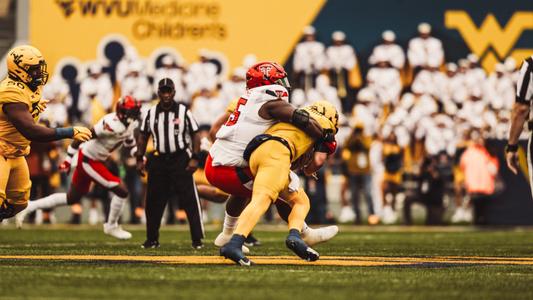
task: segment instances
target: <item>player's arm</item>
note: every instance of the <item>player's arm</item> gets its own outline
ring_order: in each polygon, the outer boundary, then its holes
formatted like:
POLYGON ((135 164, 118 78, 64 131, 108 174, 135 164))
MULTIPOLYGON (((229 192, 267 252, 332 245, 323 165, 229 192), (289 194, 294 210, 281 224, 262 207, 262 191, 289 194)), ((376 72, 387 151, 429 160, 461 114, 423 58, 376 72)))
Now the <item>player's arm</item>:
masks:
POLYGON ((84 127, 49 128, 35 123, 34 119, 30 113, 26 104, 22 103, 5 103, 2 108, 8 119, 19 132, 26 138, 31 141, 42 142, 48 142, 68 138, 72 138, 76 140, 86 141, 91 138, 91 134, 90 130, 84 127))
POLYGON ((211 142, 214 142, 216 138, 216 134, 218 131, 226 121, 227 121, 231 114, 231 112, 227 111, 225 113, 219 116, 217 120, 213 123, 209 131, 209 138, 211 142))
POLYGON ((265 119, 275 119, 283 122, 292 124, 300 129, 314 139, 321 139, 324 135, 324 130, 317 121, 310 117, 308 112, 304 110, 295 108, 287 102, 280 99, 278 100, 273 100, 265 103, 258 112, 260 116, 265 119))
POLYGON ((314 152, 314 154, 313 158, 310 162, 303 170, 304 174, 307 176, 311 176, 317 172, 325 163, 326 162, 328 157, 327 153, 321 152, 314 152))

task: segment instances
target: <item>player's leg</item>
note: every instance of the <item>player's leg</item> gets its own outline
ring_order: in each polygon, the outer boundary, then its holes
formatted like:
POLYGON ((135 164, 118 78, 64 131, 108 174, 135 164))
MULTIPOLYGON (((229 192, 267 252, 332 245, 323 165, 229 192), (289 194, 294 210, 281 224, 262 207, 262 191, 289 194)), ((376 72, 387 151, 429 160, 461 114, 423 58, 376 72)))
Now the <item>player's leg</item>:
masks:
MULTIPOLYGON (((239 217, 241 213, 244 209, 249 201, 249 198, 242 197, 231 195, 229 195, 227 199, 225 211, 225 215, 223 225, 223 230, 219 233, 214 241, 215 246, 219 247, 223 246, 229 242, 233 234, 235 229, 238 222, 239 217)), ((244 245, 243 244, 242 249, 243 253, 247 254, 250 252, 249 248, 244 245)))
POLYGON ((16 226, 21 229, 24 219, 27 215, 39 209, 48 209, 66 205, 71 205, 79 203, 83 195, 85 195, 89 190, 91 182, 91 179, 84 171, 80 161, 74 170, 70 186, 67 193, 55 193, 40 199, 30 201, 26 209, 17 215, 16 220, 16 226))
POLYGON ((287 187, 289 182, 290 160, 290 154, 287 148, 277 141, 267 141, 257 148, 253 153, 250 159, 250 168, 254 176, 254 180, 251 201, 242 212, 239 218, 239 222, 231 239, 226 245, 222 247, 220 252, 222 256, 229 258, 238 264, 250 266, 252 261, 245 257, 241 250, 245 239, 274 200, 277 199, 279 192, 283 190, 287 187), (286 176, 280 176, 280 174, 286 174, 286 176))
POLYGON ((10 175, 11 171, 11 160, 0 156, 0 221, 12 217, 14 214, 14 208, 12 204, 7 201, 6 196, 6 190, 10 175))
POLYGON ((250 157, 250 168, 254 176, 254 180, 252 192, 252 199, 240 215, 238 224, 234 233, 246 237, 256 225, 261 217, 272 203, 276 200, 280 192, 284 190, 288 185, 289 181, 290 163, 290 152, 284 145, 276 141, 267 141, 257 148, 250 157))
POLYGON ((124 230, 118 225, 118 221, 122 213, 123 208, 127 200, 128 194, 127 189, 118 176, 117 176, 110 171, 103 162, 90 159, 83 159, 81 163, 82 172, 81 173, 88 176, 93 181, 113 193, 110 206, 108 218, 107 222, 103 224, 103 232, 118 239, 130 239, 132 234, 124 230))
POLYGON ((118 185, 110 189, 113 194, 111 199, 107 221, 104 225, 104 233, 105 233, 119 239, 130 239, 132 236, 130 232, 124 230, 119 226, 118 222, 123 211, 123 209, 128 199, 128 192, 126 186, 121 181, 118 185))
POLYGON ((293 206, 288 218, 289 230, 289 234, 286 240, 286 246, 301 258, 308 261, 314 261, 319 258, 319 254, 305 243, 301 237, 301 231, 303 227, 305 219, 310 208, 310 202, 308 197, 301 187, 297 192, 287 193, 285 192, 280 196, 293 204, 293 206))
MULTIPOLYGON (((312 246, 320 243, 325 242, 333 238, 337 234, 339 230, 338 226, 334 225, 317 228, 311 228, 304 222, 301 232, 301 236, 304 241, 307 245, 312 246)), ((279 198, 275 203, 278 213, 283 220, 287 222, 290 214, 292 210, 291 204, 284 199, 279 198)))
POLYGON ((204 169, 198 169, 193 175, 194 181, 196 185, 199 196, 204 199, 216 203, 224 203, 228 197, 228 194, 214 186, 210 185, 207 179, 205 174, 204 169))

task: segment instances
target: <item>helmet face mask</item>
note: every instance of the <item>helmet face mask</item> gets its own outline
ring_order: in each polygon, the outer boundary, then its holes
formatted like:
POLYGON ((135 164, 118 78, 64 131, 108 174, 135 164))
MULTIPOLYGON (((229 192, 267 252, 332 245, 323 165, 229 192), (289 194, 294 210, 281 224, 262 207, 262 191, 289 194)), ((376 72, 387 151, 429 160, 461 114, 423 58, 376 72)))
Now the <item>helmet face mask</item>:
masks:
POLYGON ((44 60, 40 61, 38 65, 33 65, 28 67, 27 71, 29 82, 27 83, 31 88, 31 86, 36 87, 41 85, 45 85, 47 83, 49 75, 47 71, 47 66, 46 62, 44 60))

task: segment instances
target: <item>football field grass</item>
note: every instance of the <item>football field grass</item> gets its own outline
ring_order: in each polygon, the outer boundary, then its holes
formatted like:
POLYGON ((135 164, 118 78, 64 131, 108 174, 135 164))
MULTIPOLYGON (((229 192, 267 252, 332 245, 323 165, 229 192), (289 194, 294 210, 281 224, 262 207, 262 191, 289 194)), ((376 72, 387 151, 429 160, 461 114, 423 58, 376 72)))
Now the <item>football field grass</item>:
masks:
POLYGON ((165 227, 161 233, 161 248, 146 250, 139 248, 144 239, 143 227, 125 227, 132 230, 134 238, 128 241, 119 241, 104 235, 99 227, 79 226, 56 226, 26 227, 22 231, 9 226, 0 227, 0 299, 71 299, 75 298, 96 299, 246 299, 402 299, 533 299, 533 229, 478 229, 458 227, 436 228, 410 227, 342 227, 338 236, 330 242, 316 246, 322 257, 317 263, 308 263, 297 259, 284 245, 285 231, 279 227, 262 227, 255 234, 264 244, 253 248, 250 258, 259 264, 250 268, 238 267, 219 257, 212 241, 218 232, 212 228, 207 232, 206 247, 198 251, 191 248, 187 228, 182 226, 165 227))

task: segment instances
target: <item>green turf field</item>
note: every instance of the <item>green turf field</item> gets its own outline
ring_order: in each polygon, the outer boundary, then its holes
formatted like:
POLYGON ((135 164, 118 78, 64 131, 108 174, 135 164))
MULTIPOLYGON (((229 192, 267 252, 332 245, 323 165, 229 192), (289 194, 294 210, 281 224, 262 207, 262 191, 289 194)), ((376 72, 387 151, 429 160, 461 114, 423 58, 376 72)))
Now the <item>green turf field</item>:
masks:
POLYGON ((333 241, 316 247, 323 257, 322 262, 340 265, 301 265, 284 246, 285 233, 278 228, 264 227, 256 233, 264 245, 252 249, 260 265, 249 268, 223 264, 223 260, 217 257, 218 251, 211 243, 218 231, 209 230, 205 249, 197 251, 191 249, 186 227, 165 227, 161 233, 161 249, 143 250, 139 245, 144 239, 143 227, 125 227, 133 230, 134 240, 122 242, 106 236, 98 228, 58 226, 27 227, 21 231, 9 226, 0 228, 0 269, 1 275, 0 298, 63 299, 81 298, 116 299, 160 298, 179 299, 292 299, 445 299, 533 299, 533 230, 478 230, 457 227, 441 228, 409 228, 385 227, 341 228, 341 232, 333 241))

